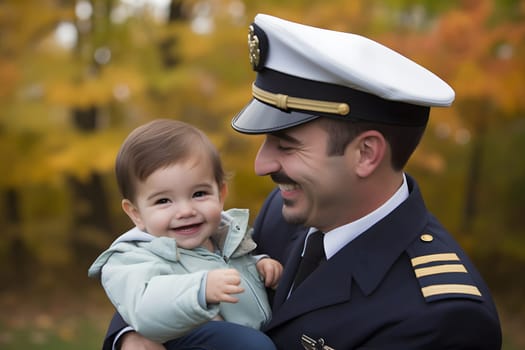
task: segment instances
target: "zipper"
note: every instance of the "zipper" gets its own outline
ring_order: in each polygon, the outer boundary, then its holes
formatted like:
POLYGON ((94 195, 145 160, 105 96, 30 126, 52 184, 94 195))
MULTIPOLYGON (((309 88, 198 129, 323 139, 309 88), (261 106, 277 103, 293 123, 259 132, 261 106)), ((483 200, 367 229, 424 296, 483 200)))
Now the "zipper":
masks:
POLYGON ((248 279, 244 278, 241 279, 244 281, 244 282, 249 288, 259 308, 262 312, 264 314, 265 322, 269 321, 270 317, 270 315, 266 310, 258 297, 257 298, 258 294, 256 293, 256 289, 248 279))

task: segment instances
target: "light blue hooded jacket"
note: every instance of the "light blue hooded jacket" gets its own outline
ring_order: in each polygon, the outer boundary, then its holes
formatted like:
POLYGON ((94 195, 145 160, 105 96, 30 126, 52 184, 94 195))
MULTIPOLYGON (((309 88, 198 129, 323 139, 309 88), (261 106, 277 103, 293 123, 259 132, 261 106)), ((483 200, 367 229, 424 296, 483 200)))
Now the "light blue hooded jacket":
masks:
POLYGON ((222 213, 222 221, 217 233, 211 237, 220 249, 220 253, 213 253, 201 247, 190 250, 177 247, 176 240, 169 237, 155 237, 136 228, 132 229, 115 240, 109 248, 99 256, 89 269, 88 273, 89 277, 99 277, 108 297, 126 322, 135 330, 151 340, 162 342, 180 337, 189 331, 219 315, 225 320, 258 329, 270 318, 270 308, 263 282, 256 268, 256 260, 251 253, 257 247, 248 228, 248 218, 249 214, 247 209, 231 209, 222 213), (203 306, 199 302, 199 291, 208 270, 223 268, 234 268, 240 272, 243 293, 235 295, 239 299, 239 303, 225 303, 203 306))

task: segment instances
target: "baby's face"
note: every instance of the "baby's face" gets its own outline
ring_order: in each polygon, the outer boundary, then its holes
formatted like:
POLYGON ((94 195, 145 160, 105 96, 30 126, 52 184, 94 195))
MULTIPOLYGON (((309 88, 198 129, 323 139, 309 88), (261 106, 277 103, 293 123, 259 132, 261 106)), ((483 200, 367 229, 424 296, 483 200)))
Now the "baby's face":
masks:
POLYGON ((138 183, 136 199, 133 205, 135 214, 128 214, 139 228, 155 236, 165 236, 175 238, 178 246, 187 249, 192 249, 207 243, 210 236, 215 233, 220 223, 223 208, 225 192, 225 184, 220 188, 215 179, 212 167, 209 162, 191 159, 155 171, 143 181, 138 183))

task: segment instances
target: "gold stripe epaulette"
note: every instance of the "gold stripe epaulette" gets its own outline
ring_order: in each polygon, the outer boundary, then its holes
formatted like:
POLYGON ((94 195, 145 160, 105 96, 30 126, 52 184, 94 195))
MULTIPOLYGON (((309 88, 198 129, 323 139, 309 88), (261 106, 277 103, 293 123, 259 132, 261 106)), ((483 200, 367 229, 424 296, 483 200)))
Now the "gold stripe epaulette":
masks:
POLYGON ((482 295, 480 291, 474 283, 466 268, 456 253, 438 253, 418 256, 411 258, 411 263, 414 269, 415 274, 421 287, 421 292, 427 301, 431 301, 446 298, 463 297, 479 299, 482 295))

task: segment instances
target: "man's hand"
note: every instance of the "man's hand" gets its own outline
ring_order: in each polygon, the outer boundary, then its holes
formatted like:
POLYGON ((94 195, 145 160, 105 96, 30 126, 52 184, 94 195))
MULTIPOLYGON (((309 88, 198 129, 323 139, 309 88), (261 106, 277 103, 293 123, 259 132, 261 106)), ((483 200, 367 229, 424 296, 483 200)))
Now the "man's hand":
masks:
POLYGON ((264 279, 265 286, 274 289, 276 289, 279 282, 282 274, 283 268, 282 264, 277 261, 277 260, 265 257, 259 260, 256 265, 258 271, 264 279))
POLYGON ((240 285, 241 280, 239 272, 234 269, 217 269, 208 271, 206 285, 206 301, 211 304, 216 304, 222 302, 237 303, 239 299, 231 295, 244 292, 244 289, 240 285))
POLYGON ((152 341, 146 338, 137 332, 132 331, 126 333, 122 335, 120 339, 119 338, 120 347, 117 346, 118 349, 123 350, 166 350, 163 345, 152 341))

